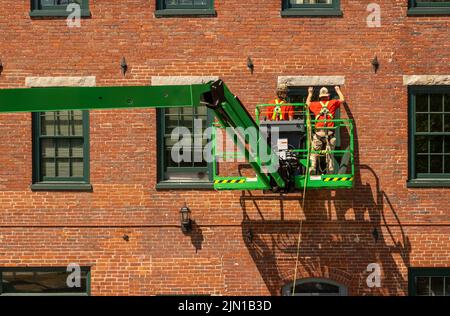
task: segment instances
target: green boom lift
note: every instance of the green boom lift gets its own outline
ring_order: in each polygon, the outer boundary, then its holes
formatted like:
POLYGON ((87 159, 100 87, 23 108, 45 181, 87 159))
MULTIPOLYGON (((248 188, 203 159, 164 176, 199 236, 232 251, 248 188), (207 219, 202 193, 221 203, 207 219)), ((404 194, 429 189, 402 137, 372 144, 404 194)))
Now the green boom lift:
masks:
POLYGON ((294 104, 303 114, 303 119, 293 122, 303 133, 305 141, 299 146, 287 150, 288 160, 285 153, 282 157, 270 142, 271 132, 267 132, 267 124, 259 120, 259 114, 263 105, 257 107, 256 122, 236 96, 232 94, 222 80, 218 80, 203 84, 166 86, 75 87, 24 88, 20 89, 0 89, 0 113, 23 112, 31 112, 133 108, 157 108, 206 106, 214 111, 216 121, 213 125, 215 129, 220 128, 225 129, 256 174, 254 178, 239 176, 226 177, 217 175, 217 158, 221 155, 216 151, 215 132, 213 132, 214 188, 218 190, 268 190, 277 191, 282 190, 290 192, 306 188, 328 189, 351 188, 353 184, 354 169, 353 156, 353 125, 351 120, 334 120, 337 129, 343 127, 348 130, 349 143, 346 149, 333 151, 333 155, 341 160, 338 174, 326 174, 311 176, 305 171, 308 165, 308 158, 311 153, 309 140, 311 131, 317 121, 309 119, 309 113, 304 104, 294 104), (252 142, 244 132, 250 127, 257 133, 256 142, 252 142), (261 159, 261 148, 265 154, 265 159, 261 159), (276 162, 277 168, 270 167, 276 162))

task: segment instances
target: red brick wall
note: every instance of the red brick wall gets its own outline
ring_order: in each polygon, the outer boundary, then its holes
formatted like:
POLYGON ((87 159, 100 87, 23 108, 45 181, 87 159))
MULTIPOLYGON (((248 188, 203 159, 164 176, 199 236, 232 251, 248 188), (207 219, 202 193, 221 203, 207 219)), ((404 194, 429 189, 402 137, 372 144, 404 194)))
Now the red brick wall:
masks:
POLYGON ((31 192, 30 187, 32 171, 31 154, 31 114, 0 114, 0 266, 63 266, 71 262, 92 266, 92 295, 118 294, 133 295, 200 293, 241 295, 280 294, 282 285, 293 280, 299 219, 303 219, 298 278, 325 277, 347 285, 351 295, 407 293, 407 267, 427 267, 450 266, 450 189, 407 189, 407 89, 402 84, 402 74, 450 74, 450 17, 406 17, 407 0, 379 1, 382 12, 382 28, 367 28, 366 21, 368 1, 341 0, 343 18, 280 18, 280 1, 216 1, 217 18, 154 18, 155 1, 91 1, 92 18, 83 19, 81 28, 67 28, 65 19, 29 19, 29 1, 3 1, 0 22, 0 57, 4 65, 0 80, 0 88, 23 87, 27 76, 96 76, 97 85, 148 85, 152 76, 201 75, 219 75, 250 109, 271 97, 279 75, 343 75, 347 79, 343 88, 357 128, 357 165, 356 188, 350 191, 310 191, 306 209, 301 208, 301 195, 264 195, 259 192, 223 192, 188 190, 156 190, 156 122, 154 109, 91 112, 91 181, 94 192, 31 192), (193 236, 184 236, 180 231, 178 212, 185 200, 197 224, 193 236), (366 285, 366 266, 374 261, 382 266, 382 288, 369 289, 366 285), (124 55, 131 68, 125 79, 120 75, 120 59, 124 55), (381 64, 379 72, 374 75, 370 61, 376 54, 381 64), (256 65, 253 76, 245 67, 249 54, 256 65), (252 242, 245 240, 244 233, 251 226, 255 235, 252 242), (377 243, 372 236, 374 227, 381 233, 377 243), (122 239, 123 233, 130 236, 128 243, 122 239))

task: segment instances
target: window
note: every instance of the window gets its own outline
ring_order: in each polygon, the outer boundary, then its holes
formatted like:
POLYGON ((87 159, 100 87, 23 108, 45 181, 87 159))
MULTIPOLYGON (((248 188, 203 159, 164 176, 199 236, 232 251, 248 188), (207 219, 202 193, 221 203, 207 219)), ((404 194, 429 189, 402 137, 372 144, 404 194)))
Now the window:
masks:
MULTIPOLYGON (((312 279, 308 279, 298 280, 295 284, 295 292, 294 296, 347 296, 347 288, 344 286, 333 281, 324 279, 312 279)), ((284 286, 281 293, 285 296, 293 296, 293 284, 291 283, 284 286)))
POLYGON ((408 15, 450 15, 450 0, 409 0, 408 15))
POLYGON ((79 285, 76 281, 76 271, 71 270, 67 272, 65 267, 40 268, 30 268, 0 268, 0 295, 89 295, 90 291, 90 269, 87 267, 80 268, 79 285))
POLYGON ((409 295, 414 296, 450 296, 450 268, 409 268, 408 278, 409 280, 409 295))
MULTIPOLYGON (((187 107, 177 108, 158 109, 157 113, 158 117, 158 175, 158 183, 157 188, 212 188, 212 164, 206 162, 202 154, 204 146, 208 143, 209 139, 201 137, 207 127, 211 126, 213 115, 206 107, 199 107, 197 108, 187 107), (172 140, 172 133, 176 127, 187 128, 190 133, 190 149, 188 154, 190 161, 186 161, 176 162, 172 157, 172 150, 179 140, 172 140)), ((184 154, 175 147, 174 152, 184 154)))
POLYGON ((66 17, 73 12, 73 9, 68 9, 68 5, 73 4, 79 4, 81 10, 80 12, 82 17, 90 17, 89 4, 89 0, 31 0, 31 7, 30 16, 35 17, 66 17))
POLYGON ((33 113, 33 182, 32 189, 91 189, 89 182, 89 111, 74 110, 72 111, 60 111, 33 113))
POLYGON ((341 16, 342 12, 340 9, 340 0, 283 0, 282 7, 281 15, 284 16, 341 16))
POLYGON ((215 16, 216 13, 214 9, 214 0, 157 0, 157 9, 155 13, 156 17, 163 16, 198 15, 204 15, 215 16))
POLYGON ((410 87, 409 124, 409 179, 408 184, 411 186, 450 186, 450 87, 441 86, 443 87, 410 87))

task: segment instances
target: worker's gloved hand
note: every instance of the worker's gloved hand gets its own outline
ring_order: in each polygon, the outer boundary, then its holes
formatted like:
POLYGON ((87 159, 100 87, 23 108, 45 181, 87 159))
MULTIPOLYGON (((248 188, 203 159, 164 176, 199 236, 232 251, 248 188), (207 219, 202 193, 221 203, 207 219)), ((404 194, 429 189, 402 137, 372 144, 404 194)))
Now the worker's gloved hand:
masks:
POLYGON ((322 149, 322 141, 318 139, 313 139, 312 144, 312 149, 316 151, 318 151, 322 149))

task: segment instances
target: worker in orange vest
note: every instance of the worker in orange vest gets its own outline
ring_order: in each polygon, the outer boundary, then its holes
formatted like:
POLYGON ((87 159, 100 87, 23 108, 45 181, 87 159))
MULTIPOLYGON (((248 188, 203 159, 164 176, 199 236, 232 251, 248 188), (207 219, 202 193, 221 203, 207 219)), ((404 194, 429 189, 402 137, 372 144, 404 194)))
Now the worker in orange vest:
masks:
MULTIPOLYGON (((345 102, 345 98, 339 86, 335 86, 335 90, 339 97, 339 100, 330 100, 330 95, 326 87, 321 87, 319 95, 319 101, 315 102, 311 102, 314 90, 312 86, 308 90, 308 95, 306 103, 310 111, 314 113, 314 120, 322 120, 326 122, 316 122, 311 144, 312 150, 317 151, 326 150, 327 173, 331 174, 334 173, 334 160, 332 152, 335 148, 336 144, 335 129, 333 128, 335 125, 333 121, 327 122, 327 120, 334 120, 337 109, 345 102)), ((315 174, 317 171, 317 162, 319 157, 319 153, 311 153, 310 158, 310 174, 315 174)))
POLYGON ((274 106, 270 106, 266 107, 266 119, 274 121, 287 120, 294 120, 294 106, 290 105, 282 105, 287 103, 286 98, 287 100, 287 86, 282 85, 277 88, 276 93, 277 97, 273 100, 268 103, 270 104, 274 104, 274 106))

